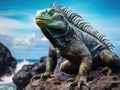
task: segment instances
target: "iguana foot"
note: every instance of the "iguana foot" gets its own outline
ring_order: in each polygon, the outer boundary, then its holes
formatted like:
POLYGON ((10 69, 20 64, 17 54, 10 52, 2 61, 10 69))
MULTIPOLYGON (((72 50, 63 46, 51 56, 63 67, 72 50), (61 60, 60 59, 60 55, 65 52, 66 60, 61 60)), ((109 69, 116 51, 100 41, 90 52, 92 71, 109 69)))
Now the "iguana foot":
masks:
POLYGON ((52 78, 56 76, 51 73, 53 72, 45 72, 45 73, 34 76, 33 76, 31 80, 33 80, 31 81, 39 79, 44 80, 48 78, 52 78))
POLYGON ((70 79, 68 79, 67 81, 73 81, 70 85, 69 88, 70 90, 75 90, 73 89, 76 86, 78 87, 78 90, 81 90, 82 89, 82 85, 86 86, 88 88, 88 90, 90 90, 89 85, 88 85, 86 78, 84 76, 78 77, 77 78, 70 78, 70 79), (74 81, 73 80, 74 80, 74 81))
POLYGON ((102 72, 106 72, 107 75, 110 75, 111 73, 111 69, 107 66, 105 67, 104 67, 99 71, 102 72))

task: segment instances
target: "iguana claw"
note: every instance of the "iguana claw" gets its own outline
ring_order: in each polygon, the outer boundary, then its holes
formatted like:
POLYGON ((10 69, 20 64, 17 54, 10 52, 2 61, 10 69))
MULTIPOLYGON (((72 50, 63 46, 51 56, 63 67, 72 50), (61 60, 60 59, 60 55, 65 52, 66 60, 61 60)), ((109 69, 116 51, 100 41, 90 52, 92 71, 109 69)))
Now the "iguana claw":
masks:
POLYGON ((54 75, 50 72, 45 72, 45 73, 34 76, 33 76, 31 80, 33 81, 34 80, 39 79, 44 80, 48 78, 52 78, 56 76, 54 75))
MULTIPOLYGON (((75 90, 73 89, 76 85, 78 88, 78 90, 81 90, 82 89, 82 85, 86 86, 88 89, 89 90, 90 90, 89 86, 85 77, 78 77, 80 78, 75 78, 75 81, 72 82, 69 87, 69 90, 75 90)), ((69 80, 74 80, 72 79, 71 79, 69 80)))

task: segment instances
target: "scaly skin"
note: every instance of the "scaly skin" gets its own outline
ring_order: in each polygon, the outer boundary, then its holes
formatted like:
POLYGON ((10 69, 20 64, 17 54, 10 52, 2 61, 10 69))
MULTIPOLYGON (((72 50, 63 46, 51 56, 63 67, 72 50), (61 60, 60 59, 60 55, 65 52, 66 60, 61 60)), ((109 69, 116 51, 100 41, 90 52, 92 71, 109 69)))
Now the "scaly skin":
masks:
MULTIPOLYGON (((51 43, 51 45, 49 49, 49 53, 47 57, 46 72, 43 74, 39 76, 45 78, 54 76, 52 75, 56 65, 57 59, 60 55, 61 56, 67 59, 63 62, 60 67, 61 71, 72 74, 77 74, 77 76, 74 80, 70 87, 72 87, 78 84, 78 85, 80 89, 80 85, 83 84, 87 86, 88 88, 87 77, 88 73, 91 68, 93 63, 100 60, 104 62, 105 62, 108 67, 112 67, 113 68, 114 66, 112 66, 111 62, 113 63, 116 65, 116 63, 119 64, 115 67, 119 69, 120 69, 120 61, 118 57, 112 52, 110 50, 108 47, 105 47, 95 39, 94 42, 96 42, 99 46, 99 44, 104 47, 102 48, 96 49, 97 53, 97 55, 99 58, 94 57, 93 53, 89 47, 91 45, 85 44, 88 43, 82 40, 86 40, 86 37, 78 39, 75 33, 74 34, 74 29, 78 29, 69 25, 71 24, 67 21, 66 20, 63 15, 62 15, 54 9, 53 8, 49 8, 51 9, 41 11, 36 14, 35 20, 37 24, 41 29, 44 34, 48 39, 51 43), (114 59, 116 62, 114 63, 114 59), (100 59, 98 60, 96 59, 100 59)), ((83 35, 85 35, 84 32, 83 35)), ((92 39, 91 41, 93 41, 92 39)), ((96 54, 95 52, 94 54, 96 54)))

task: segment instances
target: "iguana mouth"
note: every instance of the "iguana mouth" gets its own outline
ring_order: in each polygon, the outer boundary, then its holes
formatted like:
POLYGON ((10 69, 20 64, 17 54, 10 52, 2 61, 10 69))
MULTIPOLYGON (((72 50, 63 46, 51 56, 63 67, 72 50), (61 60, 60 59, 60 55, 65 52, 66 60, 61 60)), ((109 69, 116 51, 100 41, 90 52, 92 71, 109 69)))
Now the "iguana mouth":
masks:
POLYGON ((36 17, 35 20, 47 20, 52 18, 46 18, 40 17, 36 17))
MULTIPOLYGON (((50 19, 50 18, 38 17, 35 18, 36 23, 39 23, 37 22, 42 23, 50 19)), ((39 24, 40 26, 42 25, 40 24, 39 24)))

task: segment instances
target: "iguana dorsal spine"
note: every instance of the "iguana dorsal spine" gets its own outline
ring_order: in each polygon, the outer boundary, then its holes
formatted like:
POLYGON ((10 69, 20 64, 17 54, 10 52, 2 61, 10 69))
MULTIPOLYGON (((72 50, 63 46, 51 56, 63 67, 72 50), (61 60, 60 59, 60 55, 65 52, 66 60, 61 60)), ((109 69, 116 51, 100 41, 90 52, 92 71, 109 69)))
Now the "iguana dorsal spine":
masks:
POLYGON ((50 8, 54 9, 66 18, 68 19, 66 20, 68 20, 73 24, 79 28, 81 28, 78 30, 81 30, 86 33, 87 33, 92 36, 98 40, 106 46, 110 48, 114 47, 113 46, 113 44, 109 42, 110 41, 104 38, 106 36, 100 33, 93 27, 87 22, 83 20, 83 18, 79 15, 75 13, 71 12, 73 11, 68 9, 69 8, 63 7, 62 9, 62 5, 60 5, 56 6, 55 3, 50 7, 50 8))

